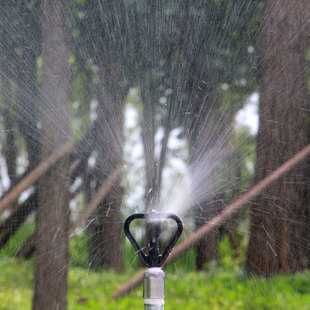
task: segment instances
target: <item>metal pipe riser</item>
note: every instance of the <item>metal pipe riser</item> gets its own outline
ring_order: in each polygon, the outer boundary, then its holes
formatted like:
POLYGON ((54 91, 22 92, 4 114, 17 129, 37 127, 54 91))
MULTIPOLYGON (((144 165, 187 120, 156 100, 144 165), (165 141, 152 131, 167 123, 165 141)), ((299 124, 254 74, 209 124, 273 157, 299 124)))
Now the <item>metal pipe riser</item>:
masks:
POLYGON ((124 231, 129 240, 132 244, 142 261, 148 268, 144 273, 143 285, 144 309, 147 310, 164 310, 165 290, 165 272, 160 268, 172 250, 177 241, 181 235, 183 230, 183 222, 177 215, 169 213, 160 213, 153 211, 148 214, 139 213, 129 216, 124 223, 124 231), (133 236, 130 230, 130 225, 132 221, 137 219, 145 219, 149 227, 149 235, 150 239, 148 244, 149 248, 148 254, 145 254, 138 243, 133 236), (176 230, 166 248, 161 255, 160 252, 160 244, 161 222, 167 220, 173 220, 177 225, 176 230))
POLYGON ((143 286, 144 308, 146 310, 164 310, 165 290, 165 272, 161 268, 157 267, 153 267, 146 270, 144 274, 143 286))

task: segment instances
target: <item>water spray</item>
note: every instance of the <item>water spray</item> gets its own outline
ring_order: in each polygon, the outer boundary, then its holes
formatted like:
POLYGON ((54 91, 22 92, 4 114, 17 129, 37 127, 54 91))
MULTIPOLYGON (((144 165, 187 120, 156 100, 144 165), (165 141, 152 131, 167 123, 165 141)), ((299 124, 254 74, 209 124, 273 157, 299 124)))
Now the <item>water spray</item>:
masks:
POLYGON ((164 310, 165 291, 164 293, 165 285, 165 273, 161 268, 167 258, 181 235, 183 230, 183 222, 177 215, 170 213, 160 213, 152 210, 149 214, 139 213, 129 216, 124 223, 124 231, 127 237, 132 244, 141 260, 148 269, 144 272, 143 285, 144 309, 147 310, 164 310), (138 219, 142 219, 146 221, 147 229, 149 241, 148 246, 149 250, 147 256, 143 251, 133 236, 130 231, 130 225, 132 221, 138 219), (160 255, 160 236, 162 232, 163 222, 170 219, 177 223, 177 228, 165 250, 160 255))

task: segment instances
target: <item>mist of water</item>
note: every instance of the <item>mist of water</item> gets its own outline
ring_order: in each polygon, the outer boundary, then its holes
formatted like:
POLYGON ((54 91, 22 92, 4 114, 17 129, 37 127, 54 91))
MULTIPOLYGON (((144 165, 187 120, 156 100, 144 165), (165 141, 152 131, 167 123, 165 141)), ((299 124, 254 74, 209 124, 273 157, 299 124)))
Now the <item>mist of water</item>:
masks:
MULTIPOLYGON (((226 180, 222 180, 234 167, 227 160, 243 148, 248 142, 246 137, 243 141, 234 142, 234 116, 243 105, 247 97, 256 90, 256 67, 258 55, 257 43, 259 29, 256 25, 260 7, 255 1, 200 1, 186 2, 170 1, 124 1, 124 7, 118 7, 118 1, 71 1, 70 14, 70 57, 71 82, 70 105, 70 134, 64 134, 65 138, 77 141, 90 131, 91 135, 72 156, 71 169, 80 163, 81 158, 86 162, 84 172, 77 175, 71 180, 71 194, 82 192, 87 178, 91 178, 90 191, 93 195, 98 185, 97 176, 108 173, 98 164, 101 155, 106 158, 107 171, 113 170, 108 161, 115 156, 113 145, 123 147, 122 160, 125 166, 122 181, 124 200, 121 207, 123 218, 132 213, 145 211, 146 181, 146 166, 145 153, 149 150, 158 166, 167 131, 169 135, 167 143, 159 205, 152 207, 158 211, 175 213, 186 219, 192 208, 229 191, 226 180), (112 131, 120 124, 110 120, 115 116, 113 100, 108 100, 122 95, 124 99, 124 140, 112 131), (200 104, 207 106, 204 110, 205 123, 195 146, 190 144, 189 137, 197 121, 201 118, 200 104), (147 111, 149 134, 143 143, 143 118, 147 111), (100 91, 104 91, 104 103, 98 99, 100 91), (108 89, 100 82, 104 76, 108 85, 108 89), (105 72, 105 66, 112 66, 105 72), (100 153, 104 147, 104 156, 100 153)), ((43 64, 41 45, 41 27, 43 23, 36 0, 25 7, 14 2, 0 1, 0 41, 1 107, 15 117, 6 125, 3 112, 1 122, 1 144, 6 144, 6 130, 15 132, 19 170, 17 174, 25 173, 30 164, 27 155, 26 138, 30 136, 41 147, 51 148, 50 141, 42 141, 37 133, 42 131, 42 113, 52 98, 44 98, 41 89, 43 64), (26 57, 28 52, 34 57, 36 74, 34 81, 27 78, 27 69, 31 63, 26 57), (31 24, 24 20, 25 16, 34 17, 31 24)), ((76 219, 86 203, 85 194, 77 194, 70 204, 72 222, 76 219)), ((5 157, 0 157, 1 193, 5 192, 10 185, 5 157)), ((63 122, 64 112, 52 108, 44 117, 56 124, 63 122)), ((98 218, 108 217, 109 211, 108 207, 98 218)), ((36 164, 41 160, 39 151, 33 160, 36 164)), ((78 232, 85 235, 88 227, 82 227, 78 232)), ((112 238, 114 231, 110 230, 106 236, 112 238)), ((94 236, 90 234, 86 238, 88 242, 94 236)), ((231 183, 241 183, 240 179, 231 183)), ((56 229, 47 234, 55 234, 56 229)), ((88 246, 84 246, 85 254, 88 246)))

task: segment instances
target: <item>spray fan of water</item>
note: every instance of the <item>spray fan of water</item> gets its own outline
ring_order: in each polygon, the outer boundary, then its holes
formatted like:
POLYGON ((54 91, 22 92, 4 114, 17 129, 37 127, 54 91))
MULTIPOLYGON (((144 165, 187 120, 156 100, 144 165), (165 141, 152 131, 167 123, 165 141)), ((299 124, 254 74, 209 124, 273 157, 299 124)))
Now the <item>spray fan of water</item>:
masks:
MULTIPOLYGON (((33 300, 28 299, 26 307, 65 309, 67 297, 67 276, 69 268, 73 273, 79 268, 84 272, 83 281, 104 270, 127 271, 138 268, 137 256, 123 237, 122 225, 129 214, 157 212, 178 214, 184 223, 184 239, 220 213, 232 201, 255 182, 260 180, 308 144, 307 121, 309 106, 305 58, 309 5, 303 0, 282 4, 281 8, 270 0, 228 1, 221 0, 183 1, 173 0, 151 1, 144 0, 94 1, 72 0, 0 1, 0 260, 15 257, 34 261, 33 300), (260 126, 258 130, 258 101, 260 101, 260 126)), ((212 232, 179 262, 174 265, 175 276, 186 270, 216 268, 230 259, 234 269, 246 267, 256 274, 268 275, 281 271, 294 271, 306 268, 310 257, 308 222, 308 169, 306 163, 299 166, 251 203, 251 210, 244 211, 212 232)), ((131 225, 142 250, 148 249, 146 226, 142 222, 131 225)), ((168 223, 162 239, 164 244, 177 227, 168 223)), ((83 298, 76 298, 75 304, 83 303, 83 298)), ((85 308, 92 297, 86 297, 85 308)))

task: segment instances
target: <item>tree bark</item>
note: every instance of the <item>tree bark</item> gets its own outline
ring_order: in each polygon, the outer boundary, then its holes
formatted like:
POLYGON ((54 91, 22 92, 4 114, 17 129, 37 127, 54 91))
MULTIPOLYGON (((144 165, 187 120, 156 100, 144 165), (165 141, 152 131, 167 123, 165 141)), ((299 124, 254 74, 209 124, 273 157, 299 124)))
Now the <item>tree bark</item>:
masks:
MULTIPOLYGON (((263 23, 261 96, 260 105, 260 122, 257 140, 257 154, 255 176, 257 182, 261 180, 273 170, 310 142, 309 127, 309 114, 310 108, 307 84, 305 54, 309 43, 307 29, 310 20, 308 0, 284 1, 278 1, 266 0, 263 23)), ((280 271, 289 272, 294 272, 305 268, 304 260, 309 244, 309 207, 310 203, 309 176, 309 160, 306 160, 293 169, 276 183, 271 184, 258 199, 251 209, 251 217, 250 238, 246 265, 248 270, 259 275, 269 276, 280 271)))
MULTIPOLYGON (((66 309, 67 279, 67 272, 69 260, 68 249, 69 203, 69 173, 67 157, 54 165, 53 169, 48 170, 44 176, 40 179, 38 191, 39 197, 39 204, 37 220, 36 257, 33 305, 33 310, 52 309, 66 309)), ((43 61, 41 111, 42 121, 41 152, 41 158, 45 158, 56 148, 67 141, 69 134, 69 74, 68 51, 68 2, 59 0, 42 0, 42 28, 43 46, 42 55, 43 61)))

